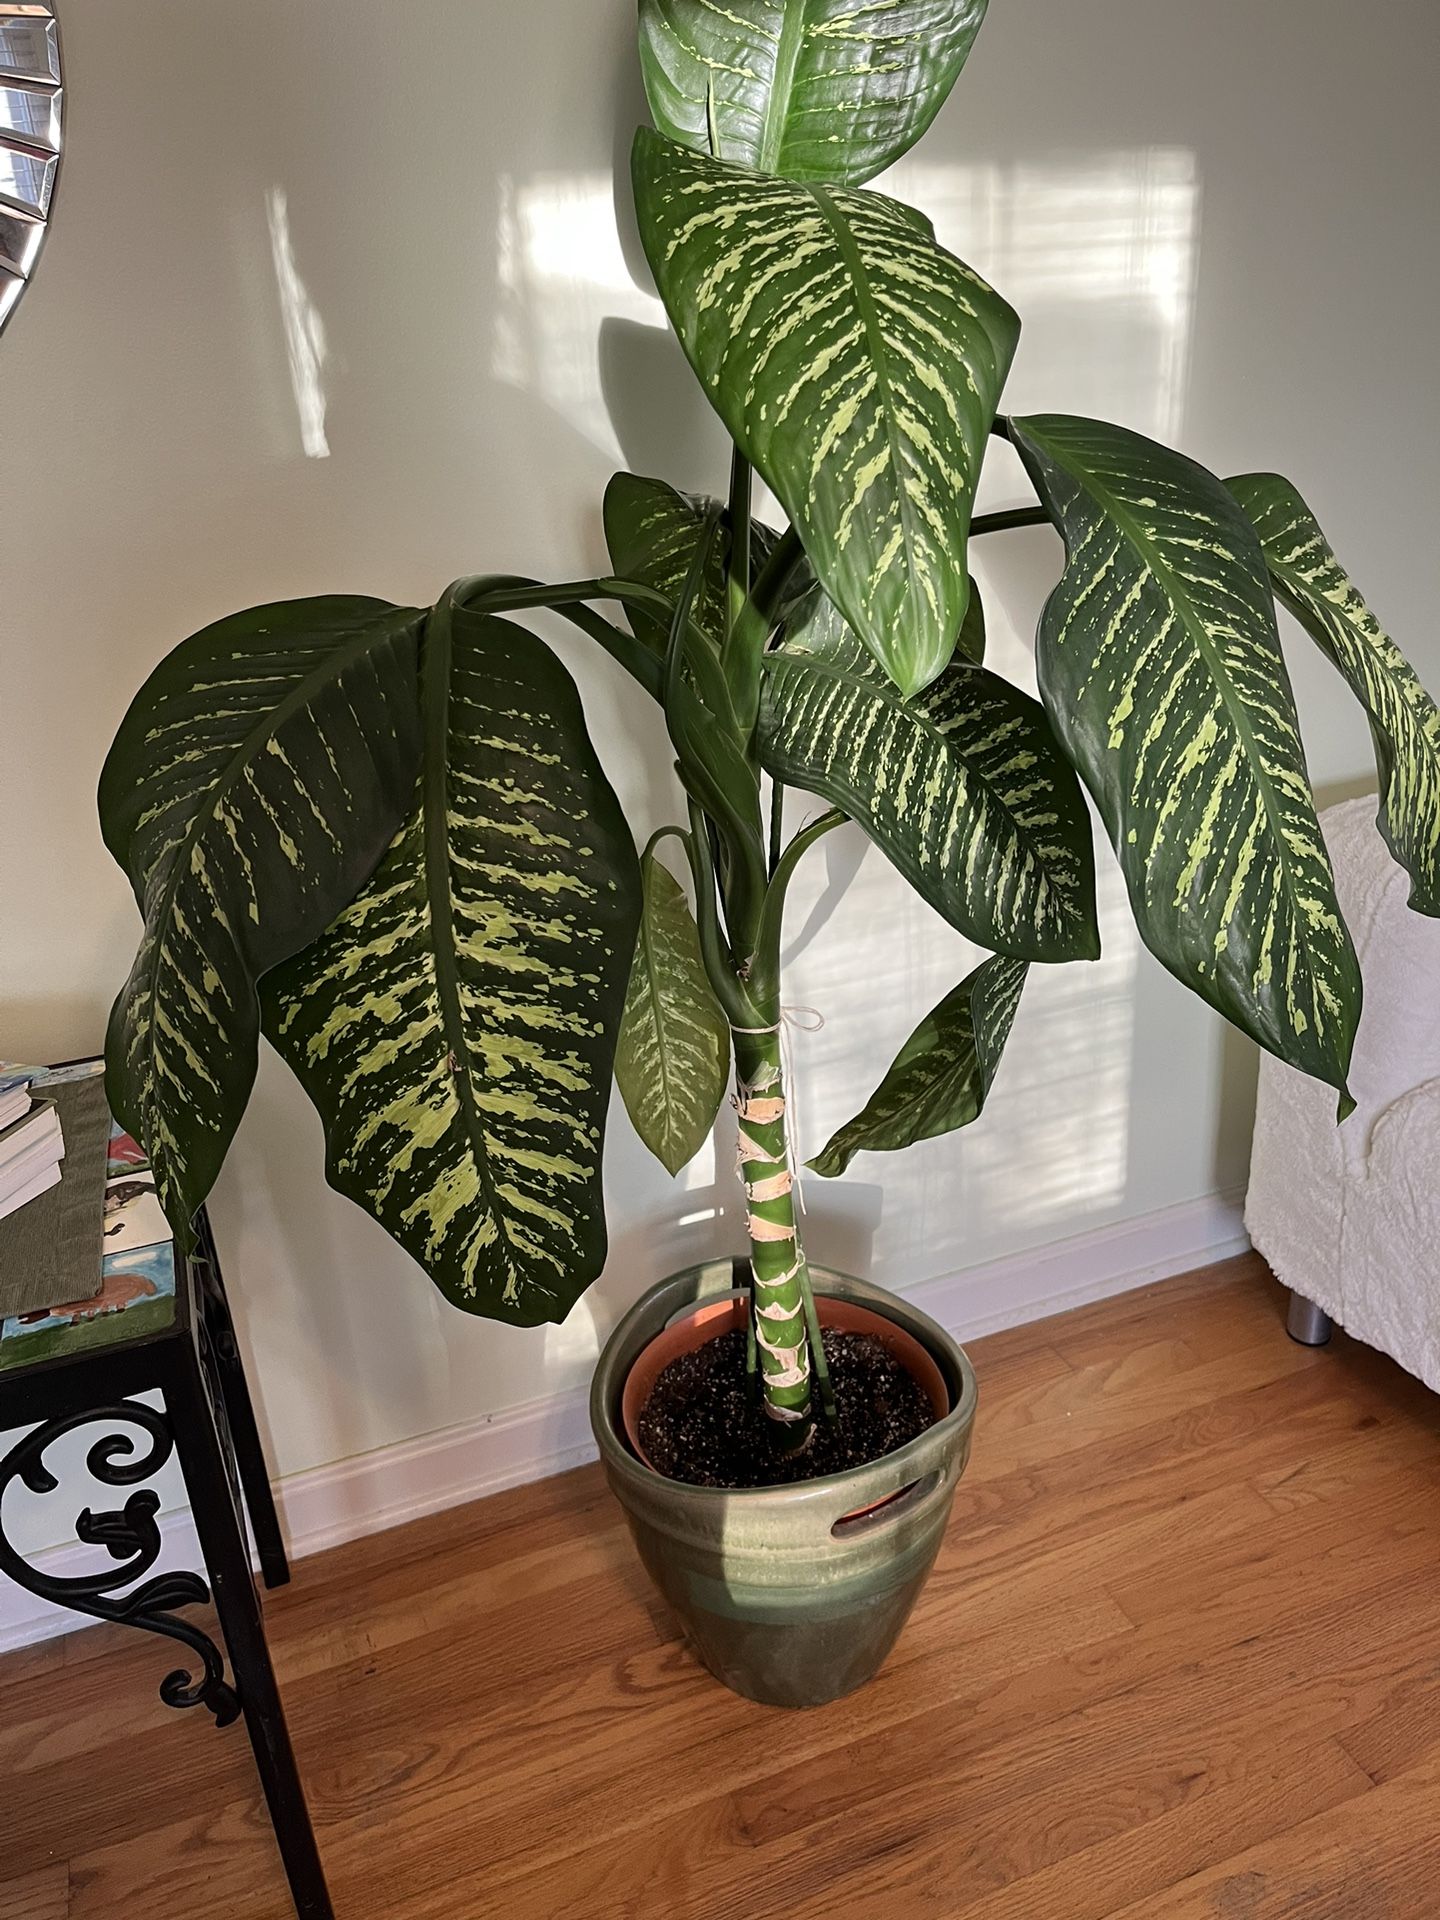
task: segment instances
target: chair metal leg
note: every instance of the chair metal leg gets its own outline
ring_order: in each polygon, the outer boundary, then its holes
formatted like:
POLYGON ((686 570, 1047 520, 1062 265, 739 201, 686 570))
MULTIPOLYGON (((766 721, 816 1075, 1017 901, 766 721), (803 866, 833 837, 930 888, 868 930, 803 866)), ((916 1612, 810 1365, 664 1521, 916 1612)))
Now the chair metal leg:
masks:
POLYGON ((269 1651, 241 1515, 237 1509, 220 1435, 198 1367, 188 1367, 165 1389, 187 1490, 254 1757, 299 1920, 335 1920, 269 1651))
POLYGON ((1287 1317, 1287 1331, 1292 1340, 1306 1346, 1320 1346, 1329 1342, 1333 1329, 1333 1324, 1329 1316, 1312 1301, 1292 1290, 1287 1317))

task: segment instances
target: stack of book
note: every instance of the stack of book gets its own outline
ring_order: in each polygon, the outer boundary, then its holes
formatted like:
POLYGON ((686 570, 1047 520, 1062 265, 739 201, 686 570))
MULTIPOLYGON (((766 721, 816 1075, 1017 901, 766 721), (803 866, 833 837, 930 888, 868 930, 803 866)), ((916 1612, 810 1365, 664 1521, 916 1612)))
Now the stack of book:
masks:
POLYGON ((0 1073, 0 1220, 59 1184, 65 1148, 59 1116, 54 1100, 32 1097, 28 1078, 0 1073))

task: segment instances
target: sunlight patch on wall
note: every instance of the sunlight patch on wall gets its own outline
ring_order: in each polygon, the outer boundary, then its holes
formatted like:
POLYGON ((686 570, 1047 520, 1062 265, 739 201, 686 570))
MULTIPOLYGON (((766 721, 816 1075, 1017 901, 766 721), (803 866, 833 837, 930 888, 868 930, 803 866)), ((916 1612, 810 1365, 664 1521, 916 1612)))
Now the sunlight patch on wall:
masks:
POLYGON ((1101 413, 1165 440, 1177 437, 1183 424, 1198 273, 1201 194, 1195 154, 1187 149, 1164 147, 970 166, 904 161, 887 179, 887 187, 931 213, 938 238, 996 284, 1023 317, 1019 370, 1026 406, 1101 413))
POLYGON ((665 324, 660 300, 635 286, 617 231, 613 180, 609 172, 543 174, 521 181, 501 176, 496 241, 499 292, 490 366, 495 378, 538 396, 608 457, 622 457, 600 385, 598 347, 601 322, 614 316, 657 327, 665 324))
POLYGON ((266 194, 266 210, 274 270, 292 388, 303 452, 309 458, 325 458, 331 453, 325 429, 327 403, 322 379, 328 355, 324 324, 298 273, 290 228, 286 190, 273 187, 266 194))

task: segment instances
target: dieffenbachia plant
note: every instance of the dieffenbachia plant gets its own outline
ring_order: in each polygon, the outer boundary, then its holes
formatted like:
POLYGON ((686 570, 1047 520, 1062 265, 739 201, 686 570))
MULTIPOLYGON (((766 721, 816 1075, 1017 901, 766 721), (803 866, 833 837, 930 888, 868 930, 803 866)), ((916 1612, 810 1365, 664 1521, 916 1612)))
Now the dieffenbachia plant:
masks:
POLYGON ((1020 324, 1001 294, 938 243, 925 216, 864 184, 910 148, 939 109, 969 53, 986 0, 639 0, 641 58, 655 126, 636 135, 632 178, 643 249, 685 354, 735 444, 727 498, 691 499, 657 479, 617 474, 604 502, 610 573, 553 587, 504 575, 461 579, 428 611, 338 596, 255 609, 188 639, 150 676, 120 730, 101 783, 105 839, 135 885, 145 936, 111 1021, 107 1059, 114 1109, 147 1143, 167 1213, 185 1236, 247 1104, 261 1030, 293 1066, 323 1117, 331 1181, 375 1216, 460 1307, 521 1324, 561 1318, 605 1260, 600 1154, 612 1073, 642 1138, 674 1173, 711 1132, 732 1068, 753 1275, 753 1349, 768 1410, 802 1441, 824 1373, 792 1194, 778 963, 785 893, 804 851, 842 821, 857 823, 942 918, 988 954, 911 1034, 878 1088, 812 1163, 822 1172, 968 1124, 984 1103, 1031 965, 1097 955, 1088 787, 1119 858, 1143 939, 1179 978, 1272 1053, 1345 1093, 1362 985, 1316 818, 1275 612, 1276 595, 1335 664, 1369 714, 1383 789, 1380 822, 1422 913, 1440 913, 1440 714, 1345 574, 1303 499, 1277 475, 1222 480, 1136 432, 1059 414, 1007 419, 997 412, 1020 324), (516 616, 551 608, 612 655, 653 699, 675 758, 685 816, 637 853, 561 662, 516 616), (1048 520, 1064 538, 1066 566, 1039 625, 1039 705, 985 665, 984 619, 966 555, 975 536, 1048 520), (1040 504, 972 518, 982 459, 997 434, 1017 449, 1040 504), (785 843, 780 799, 789 785, 828 804, 785 843), (752 476, 765 480, 789 521, 779 534, 751 517, 752 476))

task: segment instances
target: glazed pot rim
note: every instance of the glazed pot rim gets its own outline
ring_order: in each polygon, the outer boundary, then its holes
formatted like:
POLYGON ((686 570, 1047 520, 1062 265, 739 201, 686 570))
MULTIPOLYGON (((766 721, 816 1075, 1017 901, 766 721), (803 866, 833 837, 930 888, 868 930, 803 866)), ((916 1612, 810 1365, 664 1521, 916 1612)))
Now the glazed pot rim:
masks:
MULTIPOLYGON (((904 1475, 913 1464, 917 1480, 929 1470, 929 1459, 954 1433, 973 1423, 979 1392, 968 1356, 949 1333, 914 1304, 886 1290, 820 1266, 810 1267, 817 1294, 852 1300, 897 1323, 919 1341, 934 1360, 952 1395, 958 1380, 959 1391, 947 1413, 902 1446, 871 1461, 805 1480, 750 1487, 708 1487, 666 1476, 636 1456, 624 1434, 619 1409, 626 1379, 649 1338, 632 1354, 614 1384, 608 1383, 606 1361, 630 1340, 658 1295, 690 1276, 698 1277, 722 1263, 702 1263, 666 1277, 642 1294, 617 1325, 606 1342, 592 1382, 590 1397, 591 1423, 607 1466, 642 1487, 683 1489, 687 1500, 714 1505, 739 1500, 772 1502, 822 1502, 847 1484, 882 1469, 904 1475)), ((680 1312, 718 1300, 731 1289, 719 1286, 679 1304, 680 1312)))

